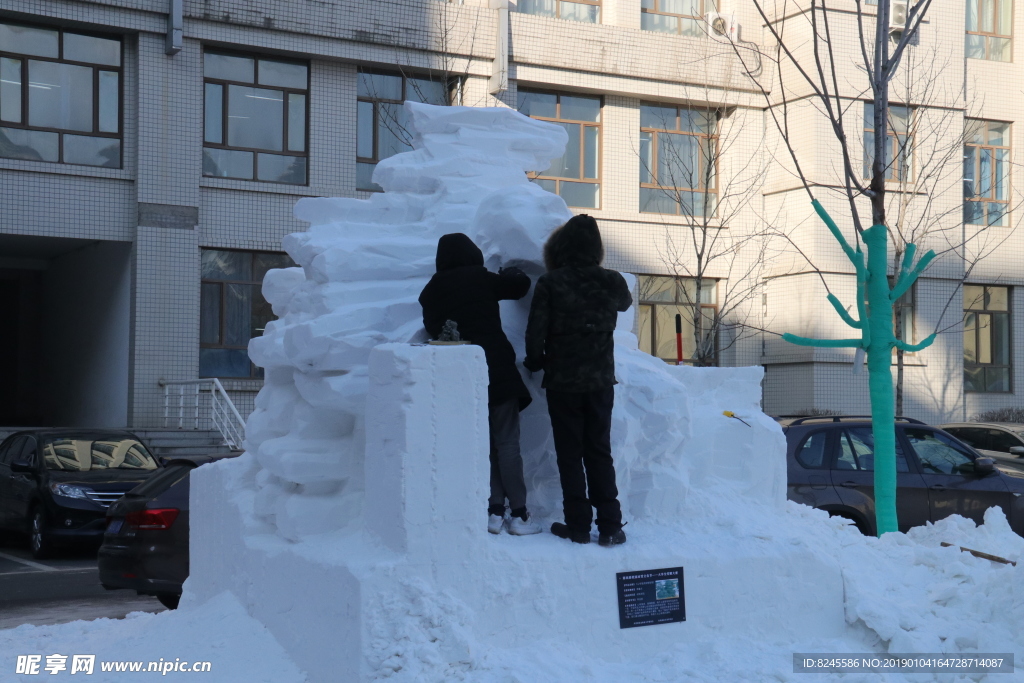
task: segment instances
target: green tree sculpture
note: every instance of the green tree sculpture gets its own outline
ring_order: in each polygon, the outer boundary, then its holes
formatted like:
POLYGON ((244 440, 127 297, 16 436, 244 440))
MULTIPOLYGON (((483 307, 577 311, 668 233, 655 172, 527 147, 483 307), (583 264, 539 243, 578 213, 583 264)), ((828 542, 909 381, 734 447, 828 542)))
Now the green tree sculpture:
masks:
POLYGON ((867 248, 867 261, 860 246, 852 248, 838 227, 816 198, 812 203, 815 211, 825 223, 855 268, 858 318, 851 316, 835 295, 830 293, 827 298, 845 323, 860 332, 860 338, 828 340, 812 339, 784 333, 783 339, 797 345, 831 348, 858 348, 866 352, 874 441, 874 483, 877 535, 898 530, 896 505, 895 408, 891 367, 893 347, 908 352, 919 351, 931 345, 936 337, 934 333, 918 344, 908 344, 895 338, 893 321, 894 304, 913 284, 936 255, 931 249, 914 264, 916 245, 908 244, 895 285, 890 289, 888 277, 888 240, 886 226, 876 224, 860 233, 867 248))
POLYGON ((831 231, 855 269, 857 288, 857 318, 852 317, 831 292, 827 298, 848 326, 860 331, 859 339, 816 340, 784 334, 785 341, 807 346, 861 349, 867 356, 875 453, 874 484, 877 534, 897 531, 895 437, 895 400, 891 366, 893 348, 911 352, 927 348, 935 339, 934 333, 916 346, 897 339, 894 333, 894 303, 911 287, 935 256, 931 250, 915 264, 916 245, 908 240, 894 283, 890 288, 886 207, 887 180, 904 178, 912 152, 908 136, 899 139, 898 150, 890 150, 890 86, 910 45, 914 44, 933 0, 910 0, 904 4, 878 2, 868 14, 859 0, 854 14, 847 8, 830 8, 825 0, 810 0, 805 12, 792 13, 788 6, 769 5, 768 0, 752 0, 773 45, 756 60, 749 59, 750 44, 733 44, 736 56, 765 99, 768 111, 792 160, 795 172, 818 214, 831 231), (841 231, 814 196, 812 186, 827 188, 833 183, 812 182, 802 168, 790 133, 789 104, 807 99, 813 100, 816 110, 827 118, 841 154, 842 179, 836 188, 848 201, 853 230, 858 237, 856 250, 850 246, 841 231), (851 104, 870 91, 873 139, 865 142, 865 161, 870 160, 870 172, 855 161, 858 150, 852 147, 848 128, 851 104), (853 85, 837 70, 837 60, 851 60, 863 71, 866 83, 853 85), (867 199, 871 207, 871 228, 863 228, 859 204, 867 199), (762 63, 766 58, 778 68, 767 70, 768 85, 761 83, 762 63), (859 50, 847 51, 843 48, 850 34, 856 34, 859 50), (795 75, 800 90, 792 90, 785 81, 789 75, 795 75), (832 38, 834 22, 838 23, 841 40, 832 38), (859 244, 866 245, 866 257, 859 244))

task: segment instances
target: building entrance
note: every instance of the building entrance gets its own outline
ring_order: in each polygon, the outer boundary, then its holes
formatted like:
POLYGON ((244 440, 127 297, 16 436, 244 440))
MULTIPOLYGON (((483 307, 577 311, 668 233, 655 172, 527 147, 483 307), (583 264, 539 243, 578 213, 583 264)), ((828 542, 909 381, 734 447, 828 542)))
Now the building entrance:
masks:
POLYGON ((0 235, 0 427, 31 426, 125 427, 127 419, 130 291, 130 243, 13 235, 0 235))

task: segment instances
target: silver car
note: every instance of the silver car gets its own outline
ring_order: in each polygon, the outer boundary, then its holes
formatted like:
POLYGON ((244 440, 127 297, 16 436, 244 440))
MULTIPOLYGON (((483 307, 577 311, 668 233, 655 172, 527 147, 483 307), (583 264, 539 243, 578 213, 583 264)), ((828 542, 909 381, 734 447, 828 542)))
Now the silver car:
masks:
POLYGON ((951 434, 983 455, 994 459, 998 468, 1011 474, 1024 475, 1024 424, 1003 422, 972 422, 968 423, 953 423, 940 425, 941 429, 951 434))

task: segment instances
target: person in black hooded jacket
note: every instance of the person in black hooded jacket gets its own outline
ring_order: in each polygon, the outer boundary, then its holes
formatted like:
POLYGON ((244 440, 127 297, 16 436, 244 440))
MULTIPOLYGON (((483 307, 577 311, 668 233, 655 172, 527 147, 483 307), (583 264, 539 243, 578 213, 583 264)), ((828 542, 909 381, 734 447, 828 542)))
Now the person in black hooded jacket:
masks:
POLYGON ((438 242, 435 274, 420 294, 419 301, 423 309, 424 326, 431 338, 437 338, 447 320, 456 321, 461 338, 483 348, 488 366, 489 382, 489 420, 491 447, 490 458, 491 468, 488 530, 498 534, 503 527, 515 536, 541 532, 540 527, 530 519, 526 503, 526 491, 520 447, 519 412, 528 406, 532 399, 517 368, 515 351, 501 327, 499 300, 519 300, 528 293, 531 283, 530 279, 522 270, 512 267, 494 273, 485 269, 482 252, 465 233, 443 235, 438 242), (506 519, 505 506, 506 497, 512 513, 506 519))
POLYGON ((618 313, 628 309, 633 300, 622 274, 600 267, 605 253, 597 223, 591 216, 578 214, 552 233, 543 248, 547 272, 537 280, 526 333, 526 358, 523 366, 532 371, 544 370, 544 380, 563 495, 564 523, 553 523, 551 532, 578 543, 589 543, 594 507, 601 545, 613 545, 625 542, 610 442, 611 416, 614 398, 614 333, 618 313))

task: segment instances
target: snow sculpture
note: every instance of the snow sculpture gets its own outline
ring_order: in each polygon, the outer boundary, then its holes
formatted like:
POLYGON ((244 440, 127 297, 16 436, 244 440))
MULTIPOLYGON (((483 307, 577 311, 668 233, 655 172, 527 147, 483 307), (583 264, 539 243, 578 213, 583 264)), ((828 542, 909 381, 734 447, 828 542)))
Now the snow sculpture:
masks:
MULTIPOLYGON (((371 348, 386 342, 411 342, 424 340, 418 294, 433 272, 437 239, 445 233, 465 232, 482 248, 488 268, 516 264, 534 277, 543 272, 541 250, 548 233, 571 216, 562 199, 529 182, 525 172, 545 168, 565 150, 565 130, 502 108, 437 107, 409 102, 406 106, 414 150, 380 162, 374 178, 386 191, 367 199, 301 199, 295 216, 311 223, 310 231, 287 236, 283 246, 301 267, 270 272, 263 290, 279 318, 249 345, 252 360, 266 371, 266 383, 248 423, 246 448, 259 462, 253 478, 258 494, 253 525, 292 540, 359 523, 363 492, 364 418, 368 358, 371 348)), ((625 518, 679 516, 692 476, 734 478, 754 500, 781 507, 785 497, 785 464, 738 442, 708 458, 708 442, 692 443, 689 423, 701 409, 686 378, 700 376, 699 369, 673 368, 636 350, 632 310, 622 315, 616 339, 618 372, 613 441, 625 518)), ((536 401, 523 416, 524 454, 533 510, 543 515, 559 511, 560 495, 548 420, 538 378, 531 382, 536 401)), ((521 359, 529 299, 502 303, 505 328, 521 359)), ((728 423, 718 410, 699 418, 728 423)), ((775 428, 772 446, 779 448, 783 438, 775 428)), ((752 394, 743 398, 752 407, 758 399, 752 394)))
MULTIPOLYGON (((843 628, 841 577, 833 562, 795 544, 766 550, 774 522, 785 512, 785 442, 779 426, 759 410, 761 368, 676 368, 637 350, 631 310, 621 315, 615 336, 617 380, 612 439, 624 518, 631 523, 629 544, 622 549, 572 545, 547 533, 523 539, 486 533, 486 365, 479 347, 414 345, 425 338, 417 296, 433 272, 437 239, 445 233, 466 232, 481 248, 489 268, 515 264, 534 277, 542 272, 542 246, 549 232, 571 216, 562 199, 527 181, 526 171, 544 168, 565 149, 565 131, 506 109, 439 107, 406 103, 414 150, 380 162, 374 178, 386 191, 367 199, 302 199, 295 210, 311 229, 285 238, 283 245, 301 267, 270 272, 263 287, 279 318, 249 347, 253 361, 266 369, 266 382, 247 427, 246 456, 198 470, 192 477, 193 515, 191 573, 181 605, 188 610, 228 589, 268 628, 312 680, 370 680, 395 673, 399 681, 449 680, 449 672, 476 665, 487 650, 561 640, 582 657, 651 657, 686 638, 693 643, 731 631, 759 638, 769 634, 838 634, 843 628), (685 595, 692 627, 619 630, 615 573, 683 565, 698 587, 685 595), (739 535, 724 555, 714 535, 724 527, 739 535), (815 614, 779 625, 779 610, 815 614), (732 609, 736 596, 746 596, 743 610, 732 609), (522 633, 509 633, 511 624, 530 625, 522 633)), ((522 444, 531 510, 542 523, 561 519, 561 494, 541 379, 524 373, 536 400, 522 416, 522 444)), ((503 326, 521 358, 529 301, 503 302, 503 326)))

